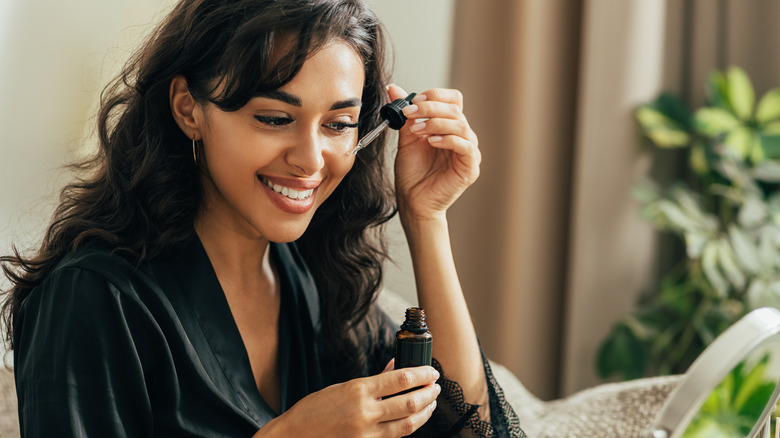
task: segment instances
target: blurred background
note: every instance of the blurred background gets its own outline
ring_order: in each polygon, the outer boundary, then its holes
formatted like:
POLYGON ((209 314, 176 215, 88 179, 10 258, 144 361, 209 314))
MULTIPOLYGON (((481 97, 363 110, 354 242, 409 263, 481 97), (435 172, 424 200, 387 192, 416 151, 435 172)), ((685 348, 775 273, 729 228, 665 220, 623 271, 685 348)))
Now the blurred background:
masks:
MULTIPOLYGON (((489 357, 509 367, 532 392, 545 400, 560 397, 601 382, 595 371, 597 351, 615 323, 635 308, 640 297, 654 291, 684 247, 643 220, 630 190, 646 176, 666 181, 686 174, 685 156, 648 147, 640 138, 633 111, 641 104, 653 101, 663 90, 675 93, 690 108, 707 102, 706 83, 710 71, 739 65, 752 80, 757 97, 780 84, 780 2, 757 0, 501 0, 486 2, 463 0, 370 0, 391 36, 395 61, 394 82, 413 92, 435 87, 456 87, 465 94, 465 112, 479 137, 483 160, 481 178, 449 212, 456 262, 483 348, 489 357)), ((174 3, 170 0, 0 0, 0 253, 7 254, 15 243, 21 250, 35 246, 49 218, 60 187, 71 177, 59 168, 90 149, 98 94, 142 39, 174 3)), ((398 223, 391 223, 394 262, 389 268, 386 286, 413 301, 415 293, 408 253, 398 223)))

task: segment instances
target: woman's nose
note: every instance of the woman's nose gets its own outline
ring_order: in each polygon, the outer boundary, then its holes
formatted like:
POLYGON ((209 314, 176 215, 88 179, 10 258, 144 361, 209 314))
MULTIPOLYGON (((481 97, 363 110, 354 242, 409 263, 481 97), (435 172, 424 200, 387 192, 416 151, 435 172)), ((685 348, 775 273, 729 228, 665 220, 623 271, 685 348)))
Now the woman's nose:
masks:
POLYGON ((301 130, 294 143, 288 147, 285 158, 287 163, 303 175, 313 175, 325 166, 324 156, 326 145, 326 140, 320 135, 318 127, 314 127, 301 130))

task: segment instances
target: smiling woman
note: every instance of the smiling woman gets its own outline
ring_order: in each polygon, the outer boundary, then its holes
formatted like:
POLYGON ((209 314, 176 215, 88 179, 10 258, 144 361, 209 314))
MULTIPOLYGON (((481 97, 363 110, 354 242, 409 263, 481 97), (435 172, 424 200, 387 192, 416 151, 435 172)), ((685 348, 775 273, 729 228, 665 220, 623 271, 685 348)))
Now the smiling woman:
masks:
MULTIPOLYGON (((195 152, 200 157, 201 185, 204 189, 204 205, 195 222, 201 240, 210 240, 205 234, 228 227, 254 239, 279 242, 293 241, 303 234, 317 209, 333 192, 353 165, 354 157, 348 153, 357 141, 357 123, 361 110, 360 99, 364 85, 364 69, 359 55, 346 43, 335 42, 328 44, 309 57, 292 80, 280 88, 252 98, 241 108, 235 111, 224 111, 209 102, 202 106, 190 95, 185 76, 175 76, 171 88, 171 101, 175 120, 184 133, 203 149, 195 152)), ((223 237, 213 236, 214 240, 221 241, 223 237)))
POLYGON ((520 436, 524 435, 481 353, 452 260, 445 211, 477 177, 480 157, 477 138, 463 115, 463 98, 457 90, 431 89, 420 93, 403 111, 406 116, 427 120, 401 128, 395 165, 395 193, 386 181, 384 138, 356 155, 349 154, 359 138, 378 124, 381 105, 407 95, 399 86, 389 86, 384 68, 382 27, 360 0, 182 0, 104 92, 98 119, 99 149, 94 157, 76 167, 85 173, 66 188, 40 248, 33 256, 14 255, 0 258, 12 285, 4 309, 14 359, 22 436, 290 436, 317 433, 321 436, 520 436), (373 302, 381 284, 386 253, 382 226, 398 211, 411 251, 420 304, 426 309, 428 325, 437 338, 433 366, 393 370, 393 324, 373 302))

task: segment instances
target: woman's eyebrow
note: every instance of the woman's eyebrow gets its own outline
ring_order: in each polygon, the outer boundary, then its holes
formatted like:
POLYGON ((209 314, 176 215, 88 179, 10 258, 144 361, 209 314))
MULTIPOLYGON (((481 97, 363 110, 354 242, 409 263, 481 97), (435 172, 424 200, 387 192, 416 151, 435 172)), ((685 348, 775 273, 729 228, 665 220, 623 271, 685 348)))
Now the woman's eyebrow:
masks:
POLYGON ((298 107, 302 107, 302 101, 300 97, 291 94, 280 90, 272 90, 259 93, 254 97, 259 97, 272 99, 281 101, 288 104, 298 107))
POLYGON ((336 110, 345 108, 356 107, 362 107, 362 102, 359 98, 355 97, 356 98, 352 98, 336 102, 331 106, 330 110, 336 110))
MULTIPOLYGON (((266 98, 276 100, 298 107, 302 107, 302 98, 281 90, 270 90, 258 94, 254 97, 266 98)), ((353 107, 362 107, 362 100, 356 97, 343 100, 334 103, 330 108, 330 110, 335 110, 353 107)))

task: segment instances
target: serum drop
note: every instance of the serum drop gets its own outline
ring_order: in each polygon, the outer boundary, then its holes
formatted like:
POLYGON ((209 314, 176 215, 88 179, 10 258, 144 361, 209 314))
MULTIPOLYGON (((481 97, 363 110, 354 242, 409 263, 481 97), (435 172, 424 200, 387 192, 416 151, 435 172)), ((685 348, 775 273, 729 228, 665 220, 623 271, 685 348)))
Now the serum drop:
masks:
POLYGON ((415 307, 411 307, 406 310, 406 318, 395 337, 395 369, 428 365, 431 366, 432 354, 432 344, 433 336, 428 330, 425 320, 425 313, 423 309, 415 307))

